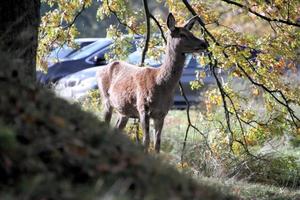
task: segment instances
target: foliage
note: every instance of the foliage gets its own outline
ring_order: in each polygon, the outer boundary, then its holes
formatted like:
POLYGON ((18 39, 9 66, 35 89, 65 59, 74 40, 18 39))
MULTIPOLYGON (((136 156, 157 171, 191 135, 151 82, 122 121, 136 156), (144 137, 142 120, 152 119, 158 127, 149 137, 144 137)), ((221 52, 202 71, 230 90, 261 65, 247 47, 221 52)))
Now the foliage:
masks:
POLYGON ((224 190, 228 190, 228 189, 240 199, 251 200, 255 199, 264 200, 295 200, 299 199, 300 195, 300 191, 298 190, 293 190, 281 187, 279 187, 267 185, 248 183, 244 181, 237 181, 233 179, 230 180, 209 178, 202 177, 198 177, 198 181, 204 182, 210 185, 213 185, 217 187, 223 188, 224 190))
MULTIPOLYGON (((216 124, 214 120, 221 120, 222 116, 220 111, 215 111, 219 116, 208 122, 202 114, 199 114, 199 110, 192 110, 191 118, 195 124, 199 124, 198 128, 207 130, 208 139, 210 143, 211 153, 207 151, 207 147, 205 141, 201 135, 196 132, 191 132, 186 147, 183 160, 179 158, 182 152, 182 141, 183 139, 182 132, 184 132, 186 121, 184 111, 172 111, 167 118, 164 130, 162 148, 164 152, 169 154, 168 156, 164 155, 164 158, 175 166, 181 171, 188 175, 199 174, 202 176, 215 177, 232 178, 254 182, 279 186, 288 186, 292 188, 298 188, 300 184, 298 180, 300 180, 300 164, 296 152, 300 151, 289 146, 291 153, 281 154, 277 155, 277 152, 284 152, 280 148, 284 147, 286 149, 282 140, 286 136, 281 133, 275 135, 280 139, 276 139, 272 142, 269 140, 275 137, 270 133, 265 133, 265 131, 276 131, 276 129, 272 130, 266 130, 264 126, 257 128, 251 128, 245 137, 248 145, 251 150, 255 150, 263 156, 259 158, 248 156, 244 154, 244 148, 239 142, 234 142, 232 146, 235 157, 233 157, 229 154, 228 141, 224 132, 220 134, 222 130, 220 124, 216 124), (208 128, 213 126, 215 128, 208 128)), ((99 101, 99 93, 93 90, 88 97, 80 103, 84 109, 93 113, 97 116, 101 116, 99 101)), ((141 140, 142 134, 140 127, 134 122, 128 124, 125 130, 133 142, 141 142, 136 140, 136 135, 141 140)), ((295 144, 297 137, 290 141, 295 144)))
POLYGON ((291 144, 295 147, 300 147, 300 135, 297 135, 296 137, 291 140, 291 144))
POLYGON ((100 93, 99 93, 98 89, 94 89, 94 90, 89 91, 88 95, 82 99, 81 99, 77 102, 76 103, 81 106, 81 108, 85 111, 87 111, 94 114, 94 115, 99 117, 101 116, 102 106, 100 97, 100 93))
POLYGON ((259 182, 265 184, 275 185, 280 186, 288 186, 292 188, 298 188, 300 184, 299 179, 300 181, 300 167, 298 163, 296 158, 292 156, 282 157, 267 156, 261 159, 255 159, 245 160, 240 163, 240 165, 235 164, 237 167, 230 169, 233 171, 238 169, 238 173, 236 171, 232 174, 239 174, 237 176, 243 177, 249 181, 254 182, 259 182))
POLYGON ((70 1, 66 0, 42 0, 42 3, 47 3, 52 9, 46 13, 42 17, 39 32, 39 40, 37 61, 37 65, 40 69, 47 70, 47 65, 43 60, 49 52, 51 50, 55 47, 60 45, 67 44, 74 47, 74 40, 79 34, 74 24, 76 19, 81 12, 87 7, 91 5, 92 0, 74 0, 70 1))
POLYGON ((125 131, 128 135, 130 139, 134 142, 142 144, 141 143, 143 137, 143 133, 141 127, 139 125, 139 121, 136 119, 135 118, 133 122, 126 126, 125 131))

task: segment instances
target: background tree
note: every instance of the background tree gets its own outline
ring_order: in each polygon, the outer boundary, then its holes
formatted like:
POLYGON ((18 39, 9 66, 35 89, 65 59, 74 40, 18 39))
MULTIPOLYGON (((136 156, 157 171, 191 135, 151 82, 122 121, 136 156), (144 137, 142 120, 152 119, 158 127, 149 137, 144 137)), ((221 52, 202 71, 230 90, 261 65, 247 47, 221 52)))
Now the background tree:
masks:
POLYGON ((6 69, 9 67, 3 66, 1 69, 3 76, 8 77, 14 76, 12 77, 20 76, 20 80, 24 80, 26 82, 34 82, 36 76, 35 73, 36 57, 38 38, 38 28, 40 21, 40 0, 13 0, 11 1, 2 1, 0 4, 0 25, 1 23, 0 32, 0 51, 5 52, 11 57, 11 59, 18 63, 17 65, 17 69, 6 69))

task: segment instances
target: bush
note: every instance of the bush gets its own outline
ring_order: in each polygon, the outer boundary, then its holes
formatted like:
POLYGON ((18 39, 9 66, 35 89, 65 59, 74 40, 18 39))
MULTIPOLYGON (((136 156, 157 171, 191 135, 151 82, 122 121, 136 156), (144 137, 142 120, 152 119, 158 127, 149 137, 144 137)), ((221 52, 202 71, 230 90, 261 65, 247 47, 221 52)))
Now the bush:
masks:
POLYGON ((299 147, 300 147, 300 135, 295 136, 297 137, 292 138, 290 142, 291 142, 292 146, 296 148, 299 147))
POLYGON ((247 180, 251 182, 255 182, 273 185, 280 186, 285 186, 293 188, 298 188, 300 185, 300 167, 297 163, 297 158, 292 156, 280 157, 276 157, 273 155, 269 155, 261 158, 249 157, 246 158, 241 161, 235 163, 229 171, 231 175, 235 177, 235 178, 247 180))
MULTIPOLYGON (((219 122, 213 120, 218 120, 223 121, 223 113, 214 116, 211 122, 206 116, 199 114, 200 110, 191 110, 191 117, 192 121, 203 134, 207 137, 207 141, 213 154, 209 150, 203 137, 197 131, 190 129, 183 158, 183 162, 187 169, 191 169, 192 173, 198 175, 219 178, 234 178, 242 180, 248 180, 259 183, 270 184, 283 187, 288 186, 294 188, 299 187, 300 164, 298 158, 300 148, 293 148, 289 143, 290 134, 287 133, 283 135, 271 133, 264 127, 259 126, 257 129, 251 128, 245 131, 245 138, 250 152, 258 157, 263 157, 263 159, 257 159, 247 154, 243 146, 237 142, 233 142, 232 149, 229 148, 228 133, 224 132, 224 127, 221 126, 219 122)), ((175 164, 180 163, 180 158, 182 151, 182 142, 183 142, 187 125, 185 111, 170 111, 166 119, 166 123, 164 129, 162 143, 163 150, 174 156, 172 162, 175 164)), ((242 141, 239 130, 235 128, 236 124, 232 124, 235 136, 239 136, 242 141)))

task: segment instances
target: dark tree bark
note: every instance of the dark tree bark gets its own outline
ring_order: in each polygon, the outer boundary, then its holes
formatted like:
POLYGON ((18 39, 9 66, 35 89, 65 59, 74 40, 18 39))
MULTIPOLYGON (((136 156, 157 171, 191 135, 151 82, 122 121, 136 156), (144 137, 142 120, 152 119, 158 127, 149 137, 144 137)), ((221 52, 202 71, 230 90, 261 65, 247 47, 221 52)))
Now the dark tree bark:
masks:
POLYGON ((35 80, 36 74, 36 56, 38 40, 38 29, 40 21, 40 0, 2 0, 0 3, 0 50, 2 55, 8 56, 17 64, 18 68, 16 69, 12 69, 8 66, 14 66, 16 65, 2 66, 5 64, 0 61, 0 65, 2 65, 0 69, 0 73, 2 77, 4 76, 7 78, 14 78, 18 77, 18 79, 26 82, 33 83, 35 80))

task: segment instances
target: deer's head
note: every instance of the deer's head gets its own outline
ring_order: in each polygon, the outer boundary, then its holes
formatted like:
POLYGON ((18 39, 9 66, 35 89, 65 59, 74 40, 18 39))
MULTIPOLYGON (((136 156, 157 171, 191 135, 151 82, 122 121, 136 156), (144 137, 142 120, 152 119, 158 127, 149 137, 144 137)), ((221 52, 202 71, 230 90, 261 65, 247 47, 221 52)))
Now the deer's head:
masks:
POLYGON ((170 47, 176 51, 180 51, 182 53, 190 53, 207 50, 208 46, 208 45, 205 41, 198 38, 194 36, 194 34, 190 32, 194 24, 197 20, 196 16, 192 18, 182 27, 177 27, 175 26, 176 22, 174 17, 171 12, 168 16, 167 21, 167 25, 170 31, 170 32, 168 40, 170 47))

